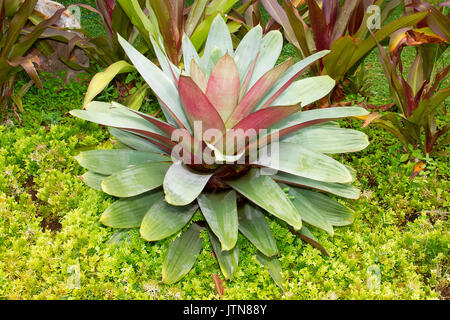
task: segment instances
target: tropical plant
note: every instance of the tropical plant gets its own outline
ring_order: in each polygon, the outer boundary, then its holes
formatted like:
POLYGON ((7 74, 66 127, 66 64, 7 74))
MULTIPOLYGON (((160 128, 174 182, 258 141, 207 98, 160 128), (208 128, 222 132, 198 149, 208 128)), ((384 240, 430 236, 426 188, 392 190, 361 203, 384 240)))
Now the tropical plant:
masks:
POLYGON ((402 0, 374 0, 362 1, 348 0, 344 1, 334 0, 323 0, 320 6, 317 0, 310 0, 295 2, 288 0, 283 0, 283 7, 275 0, 261 0, 261 2, 274 19, 283 27, 287 40, 295 46, 302 57, 306 57, 318 51, 325 50, 331 50, 330 54, 317 62, 312 68, 314 74, 328 75, 337 81, 343 80, 349 72, 356 69, 365 56, 376 46, 376 42, 369 34, 369 25, 373 24, 376 29, 378 21, 380 29, 375 32, 376 40, 382 41, 395 31, 401 28, 412 26, 423 19, 427 15, 426 11, 404 16, 389 23, 385 23, 392 11, 400 4, 402 0), (296 6, 303 4, 308 8, 307 16, 301 14, 305 8, 300 5, 300 14, 296 6), (309 26, 305 19, 309 18, 309 26), (376 19, 379 13, 379 20, 376 19))
POLYGON ((178 281, 191 269, 202 246, 201 230, 206 230, 224 277, 231 280, 238 266, 239 252, 237 242, 239 230, 258 250, 258 260, 269 267, 276 282, 282 287, 277 246, 265 217, 266 212, 278 218, 302 238, 322 249, 306 225, 321 228, 333 235, 333 226, 342 226, 353 222, 352 211, 323 193, 329 193, 351 199, 359 198, 359 190, 350 184, 355 180, 354 171, 326 154, 359 151, 369 144, 363 132, 340 128, 334 120, 347 117, 368 115, 368 111, 358 107, 333 108, 299 112, 301 107, 327 95, 336 83, 328 75, 295 80, 313 63, 330 52, 320 51, 295 64, 292 59, 275 66, 282 49, 283 39, 280 31, 272 31, 263 36, 261 26, 251 29, 234 51, 229 29, 220 15, 212 23, 202 58, 187 36, 183 36, 184 71, 170 64, 166 55, 159 55, 162 70, 146 58, 124 39, 118 38, 127 55, 159 99, 167 122, 116 103, 91 102, 84 110, 71 110, 73 116, 110 127, 111 134, 121 143, 120 148, 82 152, 75 158, 87 171, 81 178, 90 186, 120 199, 107 208, 100 220, 104 225, 116 228, 140 228, 141 237, 149 241, 157 241, 182 232, 169 247, 163 267, 163 281, 168 284, 178 281))
MULTIPOLYGON (((80 43, 102 66, 107 69, 97 74, 92 80, 85 98, 84 107, 98 94, 118 75, 136 70, 129 61, 118 43, 117 35, 119 35, 138 48, 139 51, 148 57, 153 58, 160 51, 165 53, 173 65, 178 66, 182 60, 181 47, 183 34, 190 37, 196 50, 200 50, 204 44, 211 24, 214 18, 219 14, 225 15, 230 12, 238 0, 195 0, 192 5, 186 8, 186 0, 173 0, 169 1, 151 0, 147 1, 139 0, 97 0, 97 6, 108 34, 88 41, 92 46, 87 45, 84 41, 80 43), (152 49, 156 44, 160 47, 157 53, 152 49)), ((148 85, 144 85, 125 101, 126 105, 138 110, 148 89, 148 85)), ((245 11, 252 2, 235 9, 228 22, 228 26, 234 33, 242 26, 238 19, 231 19, 233 15, 239 15, 245 11)))
POLYGON ((392 100, 400 109, 400 113, 391 112, 381 113, 371 113, 363 126, 373 123, 388 130, 395 135, 408 151, 410 144, 413 149, 420 148, 426 153, 436 150, 450 142, 449 135, 450 124, 445 124, 442 128, 438 128, 435 115, 439 111, 439 107, 450 94, 450 86, 442 88, 445 78, 450 70, 448 65, 441 70, 435 71, 437 60, 448 45, 445 39, 436 34, 429 28, 413 29, 409 28, 399 30, 392 35, 388 52, 378 43, 380 60, 386 77, 389 83, 392 100), (417 51, 417 55, 409 70, 405 79, 403 75, 404 71, 401 56, 402 51, 405 46, 420 46, 417 51), (422 144, 422 137, 424 132, 425 138, 422 144))
POLYGON ((30 17, 34 10, 37 0, 26 0, 22 3, 18 0, 0 0, 0 112, 5 113, 11 107, 19 121, 20 119, 17 109, 23 113, 22 98, 34 82, 39 88, 43 88, 34 64, 40 63, 37 55, 30 52, 30 51, 39 39, 42 33, 59 19, 64 9, 57 11, 51 18, 47 19, 36 25, 31 24, 30 17), (18 78, 19 74, 24 69, 32 81, 23 86, 18 92, 14 91, 18 78), (23 35, 25 27, 30 31, 23 35))

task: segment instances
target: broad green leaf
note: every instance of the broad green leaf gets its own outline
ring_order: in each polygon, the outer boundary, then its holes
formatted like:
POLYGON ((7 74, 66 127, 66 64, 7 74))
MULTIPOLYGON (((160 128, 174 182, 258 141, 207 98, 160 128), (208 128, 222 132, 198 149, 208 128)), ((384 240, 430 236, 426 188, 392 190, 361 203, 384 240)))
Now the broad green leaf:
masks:
POLYGON ((205 12, 206 15, 209 15, 216 11, 226 13, 233 8, 233 6, 239 1, 237 0, 212 0, 208 5, 207 9, 205 12))
MULTIPOLYGON (((185 31, 187 35, 187 36, 191 36, 199 23, 202 17, 205 10, 206 6, 209 1, 207 0, 195 0, 189 13, 185 23, 185 31)), ((184 54, 184 49, 183 52, 184 54)))
POLYGON ((171 165, 171 163, 165 162, 150 162, 131 167, 121 171, 117 172, 103 180, 102 185, 102 190, 108 194, 119 197, 128 197, 135 196, 154 189, 157 188, 163 184, 165 174, 171 165))
POLYGON ((329 108, 317 109, 300 112, 294 114, 282 121, 273 126, 272 125, 272 129, 277 129, 282 130, 290 127, 294 127, 311 121, 323 120, 323 122, 326 122, 342 118, 360 116, 364 116, 369 114, 369 112, 363 108, 359 107, 335 107, 333 108, 329 108))
POLYGON ((200 234, 201 229, 197 224, 193 224, 190 228, 173 241, 169 247, 162 269, 162 278, 164 283, 168 284, 172 284, 178 281, 191 270, 202 247, 202 241, 200 234))
POLYGON ((110 175, 128 168, 132 166, 148 162, 154 162, 171 161, 170 157, 160 154, 150 152, 146 152, 122 149, 110 149, 108 150, 95 150, 82 152, 78 155, 75 158, 81 166, 91 171, 105 175, 110 175))
POLYGON ((223 250, 227 251, 232 249, 236 244, 238 236, 238 218, 237 209, 236 194, 234 190, 215 194, 209 193, 204 193, 199 196, 197 200, 203 215, 212 231, 219 239, 223 250))
POLYGON ((85 184, 94 189, 100 191, 102 191, 101 184, 104 178, 108 177, 94 172, 88 171, 79 177, 85 184))
POLYGON ((148 241, 155 241, 160 240, 172 235, 182 229, 189 221, 198 208, 197 204, 180 207, 171 205, 161 199, 161 201, 155 203, 147 212, 142 221, 140 228, 140 233, 143 238, 148 241))
POLYGON ((273 256, 278 254, 278 250, 276 244, 269 226, 263 214, 260 209, 249 204, 246 204, 238 210, 239 216, 239 231, 260 251, 265 255, 269 257, 273 256))
POLYGON ((213 174, 198 174, 188 169, 183 165, 179 163, 174 163, 167 172, 164 179, 164 186, 165 198, 168 203, 175 206, 183 206, 189 204, 197 198, 203 190, 212 175, 213 174))
POLYGON ((234 249, 227 251, 222 251, 220 242, 217 238, 212 232, 208 232, 211 243, 215 254, 219 264, 220 269, 226 280, 230 280, 233 278, 234 274, 238 267, 239 255, 239 248, 237 244, 232 248, 234 249))
POLYGON ((139 110, 141 107, 148 93, 149 87, 146 83, 144 83, 133 93, 124 98, 123 103, 129 108, 133 110, 139 110))
POLYGON ((134 66, 125 61, 121 60, 112 64, 108 68, 101 72, 96 73, 90 82, 84 99, 83 106, 84 107, 95 98, 98 94, 102 92, 113 79, 119 74, 131 72, 137 69, 134 66))
POLYGON ((286 86, 297 77, 309 66, 316 61, 323 57, 327 55, 331 51, 323 50, 312 55, 296 63, 288 69, 285 73, 266 94, 264 98, 260 101, 256 108, 258 110, 265 106, 270 102, 270 105, 273 105, 273 99, 276 94, 279 94, 282 89, 286 90, 290 87, 288 85, 287 89, 286 86))
POLYGON ((283 42, 283 37, 279 31, 271 31, 265 35, 262 40, 258 57, 248 88, 250 89, 263 75, 274 67, 281 53, 283 42))
POLYGON ((421 54, 418 54, 412 64, 409 71, 407 79, 408 84, 410 85, 413 91, 413 95, 415 96, 424 82, 423 60, 423 59, 421 54))
MULTIPOLYGON (((152 38, 151 41, 156 55, 161 68, 165 74, 169 79, 173 79, 175 82, 179 77, 181 72, 177 66, 176 66, 172 63, 164 49, 164 44, 156 41, 152 38)), ((177 55, 176 51, 173 54, 177 55)))
POLYGON ((239 71, 240 82, 241 87, 251 67, 253 62, 256 58, 261 46, 262 36, 262 28, 258 25, 250 30, 240 42, 236 50, 234 59, 235 59, 237 67, 239 71))
POLYGON ((257 252, 256 256, 258 261, 265 267, 267 267, 270 275, 277 285, 284 291, 285 291, 285 281, 283 277, 282 272, 281 266, 278 259, 275 257, 268 257, 263 254, 259 252, 257 252))
POLYGON ((197 27, 190 38, 192 43, 194 46, 195 50, 200 50, 206 40, 207 39, 210 28, 213 21, 218 15, 218 13, 217 12, 212 15, 208 17, 205 18, 197 27))
MULTIPOLYGON (((148 46, 151 46, 150 37, 156 38, 160 35, 158 25, 153 23, 151 19, 145 15, 138 0, 117 0, 123 10, 131 21, 133 26, 139 30, 139 34, 141 35, 143 40, 147 43, 148 46)), ((122 36, 118 35, 119 39, 122 36)))
POLYGON ((154 144, 132 133, 122 130, 111 127, 110 126, 109 131, 112 136, 120 142, 138 151, 153 152, 160 153, 164 152, 154 144))
POLYGON ((197 51, 189 38, 186 34, 184 34, 182 40, 182 47, 184 63, 184 68, 187 75, 191 75, 190 69, 190 65, 191 67, 192 60, 195 60, 198 65, 200 62, 200 58, 197 52, 197 51))
MULTIPOLYGON (((32 13, 37 2, 37 0, 26 0, 20 7, 10 22, 9 26, 8 31, 5 35, 5 39, 2 39, 3 48, 0 52, 0 57, 9 58, 11 57, 9 55, 11 50, 16 44, 21 32, 29 17, 32 13)), ((6 2, 5 5, 6 8, 6 2)), ((2 20, 3 23, 3 17, 2 20)))
POLYGON ((300 145, 286 142, 281 142, 277 144, 271 144, 271 152, 261 152, 258 160, 254 164, 281 171, 295 175, 325 182, 348 183, 353 182, 354 179, 349 171, 344 165, 330 157, 313 151, 300 145))
POLYGON ((260 207, 294 227, 297 230, 301 228, 302 224, 300 215, 278 184, 269 176, 261 174, 260 169, 253 168, 244 176, 236 180, 224 181, 238 192, 260 207))
POLYGON ((319 153, 331 154, 336 153, 344 153, 360 151, 366 148, 369 144, 367 135, 360 131, 343 128, 331 127, 322 127, 312 126, 293 133, 283 138, 282 141, 297 144, 319 153))
POLYGON ((350 184, 334 183, 323 182, 315 180, 293 175, 283 172, 279 172, 272 177, 275 181, 284 183, 303 187, 307 187, 327 192, 343 197, 351 199, 358 199, 360 196, 360 190, 350 184))
POLYGON ((201 59, 201 68, 206 69, 211 58, 211 54, 214 48, 219 48, 224 54, 228 53, 229 55, 234 56, 234 51, 231 36, 227 26, 224 20, 221 15, 217 15, 214 19, 209 30, 208 37, 206 41, 204 53, 201 59))
POLYGON ((157 134, 163 134, 160 130, 150 123, 144 119, 128 113, 124 110, 117 110, 111 109, 108 111, 74 110, 70 111, 70 114, 81 119, 92 122, 107 126, 126 129, 135 130, 146 131, 151 132, 157 134))
POLYGON ((299 188, 295 188, 295 191, 308 199, 313 207, 322 214, 322 215, 331 225, 336 226, 343 226, 348 225, 352 223, 354 218, 352 210, 351 210, 338 202, 323 194, 316 192, 299 188))
POLYGON ((303 107, 316 101, 328 95, 335 86, 335 81, 328 76, 318 76, 316 77, 311 77, 296 81, 289 86, 275 101, 270 104, 273 106, 280 106, 295 105, 301 103, 302 108, 303 107))
POLYGON ((183 110, 176 86, 173 80, 166 76, 162 70, 155 65, 138 51, 135 48, 119 35, 118 38, 120 43, 135 67, 139 72, 150 87, 162 102, 161 107, 169 123, 175 122, 189 130, 190 127, 185 114, 183 110))
POLYGON ((327 231, 330 235, 334 235, 333 227, 321 213, 321 212, 316 209, 309 199, 302 194, 303 193, 298 192, 299 188, 289 187, 289 193, 293 198, 290 199, 294 205, 297 209, 301 216, 303 221, 309 224, 327 231))
POLYGON ((135 228, 140 226, 143 218, 149 210, 155 203, 162 202, 163 198, 162 190, 154 190, 137 196, 118 200, 108 207, 103 213, 100 219, 100 222, 107 226, 114 228, 135 228))
POLYGON ((420 102, 418 108, 414 110, 413 114, 409 120, 413 123, 420 124, 424 125, 428 119, 427 115, 432 115, 435 111, 441 104, 446 99, 450 96, 450 87, 447 87, 438 91, 429 99, 424 100, 420 102))

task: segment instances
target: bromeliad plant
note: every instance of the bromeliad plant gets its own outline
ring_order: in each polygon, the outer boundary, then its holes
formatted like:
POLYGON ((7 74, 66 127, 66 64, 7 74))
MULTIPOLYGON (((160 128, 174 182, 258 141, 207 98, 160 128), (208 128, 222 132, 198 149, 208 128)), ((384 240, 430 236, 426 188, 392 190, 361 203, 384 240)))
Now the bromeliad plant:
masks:
POLYGON ((294 64, 292 58, 275 66, 281 52, 283 40, 280 31, 271 31, 263 37, 260 25, 251 29, 234 51, 230 33, 223 19, 219 16, 213 21, 202 58, 186 35, 183 39, 184 71, 170 64, 166 55, 159 54, 162 71, 121 38, 120 44, 159 100, 167 122, 115 103, 92 102, 83 110, 70 111, 74 116, 110 127, 110 132, 121 144, 121 148, 83 152, 75 158, 88 171, 81 177, 88 185, 120 199, 104 211, 100 220, 104 225, 116 228, 140 228, 141 237, 149 241, 158 241, 183 231, 170 245, 163 267, 162 275, 164 283, 175 283, 191 269, 202 246, 201 230, 206 230, 224 277, 231 280, 238 266, 239 254, 237 243, 239 231, 258 249, 258 260, 270 268, 278 284, 282 286, 279 264, 276 258, 279 252, 264 215, 270 214, 278 218, 305 240, 318 244, 306 225, 321 228, 333 235, 333 226, 349 225, 353 219, 352 211, 324 194, 328 193, 356 200, 360 192, 351 184, 355 179, 352 169, 331 158, 328 154, 359 151, 369 145, 366 135, 358 131, 339 128, 334 120, 346 117, 367 115, 367 111, 358 107, 333 108, 299 112, 301 107, 327 95, 335 83, 328 75, 296 80, 312 63, 329 53, 322 51, 294 64))
POLYGON ((378 47, 380 59, 385 75, 389 82, 391 96, 394 103, 400 109, 400 113, 393 112, 379 113, 372 113, 366 120, 364 127, 372 123, 384 128, 394 134, 408 150, 410 145, 415 149, 420 149, 427 154, 444 146, 450 142, 448 132, 450 128, 450 124, 446 124, 440 129, 436 122, 436 114, 450 94, 450 86, 443 87, 444 81, 450 69, 449 65, 441 70, 435 71, 436 63, 439 57, 448 46, 447 41, 428 28, 413 29, 409 28, 397 30, 390 38, 389 53, 378 43, 378 47), (418 46, 417 55, 409 70, 405 79, 403 75, 404 71, 401 56, 402 51, 405 46, 418 46), (424 142, 421 141, 424 133, 424 142))

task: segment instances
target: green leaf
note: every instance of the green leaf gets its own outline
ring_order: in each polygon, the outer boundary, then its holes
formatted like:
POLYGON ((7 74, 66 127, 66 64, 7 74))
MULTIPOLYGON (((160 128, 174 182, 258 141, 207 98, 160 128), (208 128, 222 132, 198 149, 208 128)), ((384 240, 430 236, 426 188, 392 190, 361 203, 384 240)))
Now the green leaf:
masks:
POLYGON ((175 122, 189 130, 190 126, 185 114, 179 97, 178 90, 173 80, 169 78, 166 74, 143 55, 124 39, 120 36, 118 36, 119 42, 136 68, 150 87, 162 102, 161 107, 166 117, 170 123, 174 124, 175 122))
POLYGON ((114 228, 135 228, 141 225, 142 220, 153 204, 162 201, 163 194, 161 190, 153 190, 155 191, 148 192, 138 196, 118 200, 108 207, 103 213, 100 219, 100 222, 107 226, 114 228))
POLYGON ((249 204, 245 204, 238 212, 239 216, 239 231, 259 250, 267 256, 273 256, 278 254, 278 249, 269 226, 263 214, 260 209, 256 207, 249 204))
POLYGON ((233 278, 234 274, 238 267, 239 255, 239 249, 238 245, 235 245, 232 250, 226 251, 222 251, 220 242, 217 238, 212 232, 208 232, 211 243, 215 254, 219 264, 220 269, 226 280, 230 280, 233 278))
POLYGON ((122 106, 118 107, 118 104, 114 104, 98 102, 92 102, 87 105, 86 110, 74 110, 70 111, 70 114, 81 119, 107 126, 127 129, 130 130, 135 130, 146 131, 160 135, 164 134, 157 127, 131 111, 131 110, 122 106))
POLYGON ((273 106, 284 106, 301 104, 302 107, 312 103, 328 95, 335 86, 335 81, 328 76, 319 76, 307 78, 293 82, 275 101, 270 104, 273 106))
POLYGON ((264 36, 261 42, 260 49, 257 62, 256 62, 251 79, 249 83, 248 89, 250 89, 263 75, 274 67, 281 53, 283 43, 283 39, 282 35, 279 31, 275 30, 276 31, 271 31, 264 36))
POLYGON ((192 60, 195 60, 198 65, 200 61, 200 58, 197 52, 197 51, 189 38, 186 34, 184 34, 182 40, 182 47, 184 63, 184 68, 187 75, 191 75, 190 68, 192 60))
POLYGON ((207 38, 206 42, 203 56, 200 63, 202 69, 206 69, 211 58, 212 53, 215 48, 219 48, 224 54, 228 53, 229 55, 234 56, 234 51, 231 36, 227 26, 224 20, 221 15, 217 15, 214 19, 209 30, 208 38, 207 38))
POLYGON ((289 194, 294 197, 291 201, 297 209, 301 216, 303 221, 309 224, 327 231, 330 235, 334 235, 333 227, 321 213, 321 212, 317 210, 310 200, 299 192, 298 193, 299 188, 290 187, 289 190, 289 194))
POLYGON ((235 59, 237 67, 239 71, 240 82, 241 87, 251 67, 253 62, 256 58, 261 46, 262 36, 262 28, 258 25, 250 30, 240 42, 236 50, 234 59, 235 59))
MULTIPOLYGON (((187 35, 187 36, 191 36, 199 23, 202 17, 205 10, 206 6, 209 1, 207 0, 195 0, 189 13, 185 23, 185 31, 187 35)), ((184 54, 184 49, 183 52, 184 54)))
POLYGON ((300 215, 277 183, 269 176, 260 174, 260 169, 252 168, 249 173, 236 180, 224 181, 238 192, 254 203, 280 219, 285 221, 297 230, 300 229, 302 224, 300 215))
POLYGON ((256 256, 258 261, 265 267, 267 267, 270 275, 277 285, 284 291, 285 291, 285 281, 283 277, 282 272, 281 266, 277 258, 275 257, 271 257, 271 258, 264 255, 259 252, 257 252, 256 256))
POLYGON ((215 194, 205 193, 200 195, 197 200, 199 204, 204 217, 212 231, 218 238, 222 246, 222 250, 231 250, 236 244, 238 236, 238 219, 236 198, 236 194, 234 190, 215 194))
POLYGON ((127 62, 122 60, 114 63, 107 68, 103 71, 96 74, 94 76, 90 82, 84 99, 83 106, 84 107, 95 98, 98 94, 102 92, 113 79, 119 74, 131 72, 137 69, 132 65, 127 62))
POLYGON ((80 178, 85 184, 94 189, 100 191, 102 191, 101 184, 104 178, 108 177, 94 172, 88 171, 87 172, 83 174, 80 178))
POLYGON ((153 152, 160 153, 165 152, 154 144, 134 134, 117 128, 109 127, 109 131, 112 136, 120 142, 138 151, 153 152))
POLYGON ((344 153, 360 151, 366 148, 369 144, 367 135, 360 131, 343 128, 333 127, 326 127, 312 126, 293 133, 283 138, 282 141, 297 144, 319 153, 331 154, 336 153, 344 153))
POLYGON ((164 185, 165 199, 169 204, 177 206, 183 206, 189 204, 197 198, 204 188, 213 174, 198 174, 188 169, 180 163, 174 163, 169 169, 164 179, 164 185))
MULTIPOLYGON (((123 10, 131 21, 133 26, 140 31, 139 33, 148 46, 151 46, 150 37, 151 36, 154 38, 158 38, 159 33, 159 29, 157 24, 152 21, 146 16, 141 7, 138 0, 117 0, 123 10)), ((122 37, 119 33, 118 38, 122 37)))
POLYGON ((163 184, 164 177, 171 164, 166 162, 151 162, 134 166, 118 172, 104 179, 102 183, 102 188, 105 193, 119 197, 128 197, 135 196, 150 190, 157 188, 163 184))
POLYGON ((320 213, 331 225, 336 226, 343 226, 348 225, 352 223, 354 218, 353 211, 336 201, 323 194, 316 192, 299 188, 295 188, 296 193, 300 194, 304 197, 308 199, 312 207, 320 213))
POLYGON ((280 131, 284 129, 291 128, 301 125, 311 121, 316 121, 321 120, 325 122, 331 121, 342 118, 368 115, 370 113, 368 111, 360 107, 335 107, 329 108, 317 109, 299 112, 294 114, 290 116, 284 120, 271 127, 273 129, 279 129, 280 131))
MULTIPOLYGON (((2 31, 2 39, 2 49, 0 52, 0 57, 8 59, 15 57, 10 53, 18 43, 18 40, 23 29, 33 11, 36 4, 38 0, 25 0, 19 9, 14 15, 10 22, 6 33, 2 31)), ((5 23, 3 18, 2 16, 2 23, 5 23)), ((18 55, 22 55, 24 52, 23 53, 18 55)), ((6 8, 6 2, 5 5, 6 8)))
POLYGON ((190 228, 173 241, 169 247, 162 269, 162 279, 165 284, 172 284, 178 281, 191 270, 202 247, 202 241, 200 234, 201 229, 197 224, 193 224, 190 228))
POLYGON ((169 204, 161 198, 160 201, 155 203, 148 211, 142 221, 140 228, 140 233, 143 238, 148 241, 155 241, 160 240, 172 235, 182 229, 189 221, 198 208, 197 204, 180 207, 176 207, 169 204))
POLYGON ((414 110, 413 114, 409 120, 413 123, 425 125, 429 115, 434 114, 435 110, 440 106, 442 102, 450 96, 450 87, 442 89, 433 94, 431 98, 424 100, 420 102, 418 108, 414 110))
POLYGON ((271 153, 265 152, 261 152, 258 160, 254 164, 281 171, 295 175, 324 182, 341 183, 349 183, 354 180, 352 175, 346 167, 342 164, 330 157, 313 151, 300 145, 286 142, 280 142, 277 147, 271 148, 271 153))
POLYGON ((262 108, 273 104, 273 102, 277 99, 276 95, 280 94, 281 97, 283 90, 288 90, 289 87, 292 86, 291 82, 295 80, 302 72, 312 64, 321 58, 327 55, 331 51, 327 50, 322 50, 324 51, 317 52, 310 56, 296 63, 289 68, 286 72, 266 94, 264 98, 260 101, 256 108, 257 111, 262 108))
POLYGON ((158 162, 171 161, 170 157, 158 153, 146 152, 122 149, 111 149, 107 150, 95 150, 82 152, 78 155, 75 158, 81 166, 91 171, 104 175, 110 175, 128 168, 132 166, 149 162, 158 162))
POLYGON ((303 187, 307 187, 327 192, 343 197, 351 199, 358 199, 360 196, 360 190, 350 184, 334 183, 323 182, 298 176, 297 176, 282 172, 278 172, 278 173, 272 177, 275 181, 284 183, 303 187))

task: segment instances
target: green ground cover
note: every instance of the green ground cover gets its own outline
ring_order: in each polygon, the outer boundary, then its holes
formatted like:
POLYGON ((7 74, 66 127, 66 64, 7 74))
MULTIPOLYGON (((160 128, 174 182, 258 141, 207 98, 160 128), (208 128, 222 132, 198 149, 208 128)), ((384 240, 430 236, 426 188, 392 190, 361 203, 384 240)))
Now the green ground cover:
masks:
MULTIPOLYGON (((98 222, 100 215, 113 201, 111 197, 88 187, 77 177, 84 173, 73 157, 82 150, 113 147, 107 131, 97 125, 70 117, 67 111, 81 107, 89 78, 65 84, 59 79, 44 75, 44 91, 33 87, 24 98, 25 111, 21 125, 13 118, 0 126, 0 198, 0 298, 9 299, 219 299, 211 275, 221 274, 208 240, 203 242, 204 247, 192 271, 181 281, 173 285, 161 284, 161 267, 171 238, 151 244, 140 238, 138 230, 113 230, 98 222), (80 279, 79 286, 75 280, 78 274, 80 279)), ((276 218, 267 217, 280 250, 280 262, 288 284, 285 292, 276 286, 269 274, 257 261, 255 249, 241 236, 238 241, 241 248, 240 266, 234 280, 225 282, 224 299, 441 299, 450 297, 448 212, 450 199, 450 165, 447 157, 428 160, 426 169, 413 180, 409 179, 415 162, 406 160, 401 146, 392 134, 374 127, 361 129, 361 121, 345 120, 342 125, 364 131, 369 137, 371 144, 365 151, 343 156, 342 160, 357 170, 357 185, 362 191, 362 197, 355 201, 340 200, 355 211, 355 221, 351 226, 336 228, 334 238, 319 230, 312 231, 330 254, 329 258, 287 231, 276 218)), ((377 56, 374 50, 366 59, 373 96, 371 102, 376 104, 389 102, 388 91, 377 56)), ((154 108, 154 101, 149 99, 145 108, 150 113, 154 108)), ((283 56, 294 55, 295 51, 287 47, 283 56)), ((407 51, 405 57, 411 61, 415 52, 407 51)), ((448 64, 448 54, 441 59, 441 64, 448 64)))

